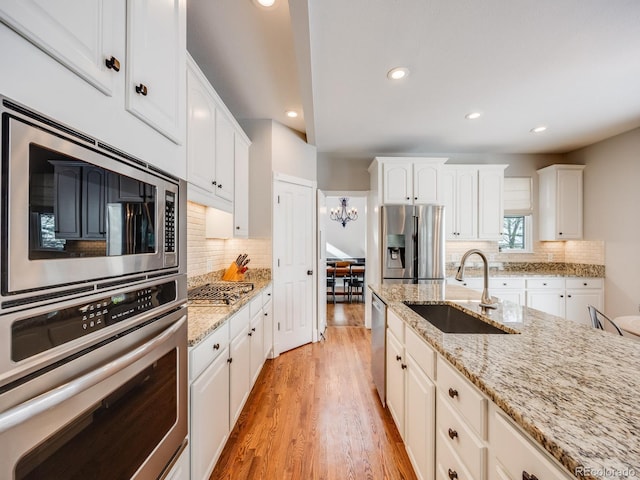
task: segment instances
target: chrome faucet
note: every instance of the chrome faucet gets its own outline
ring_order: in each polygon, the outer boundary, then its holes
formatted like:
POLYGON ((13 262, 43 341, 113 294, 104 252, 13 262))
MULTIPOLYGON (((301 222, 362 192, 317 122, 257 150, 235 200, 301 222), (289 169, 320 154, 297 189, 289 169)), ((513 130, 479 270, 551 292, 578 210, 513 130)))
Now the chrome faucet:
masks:
POLYGON ((484 286, 481 297, 480 306, 484 308, 489 308, 493 309, 497 308, 497 303, 492 300, 488 290, 488 273, 489 269, 488 265, 488 261, 484 253, 478 249, 471 249, 462 256, 460 265, 456 274, 455 279, 459 281, 463 281, 464 275, 465 263, 468 257, 473 254, 477 254, 482 258, 484 266, 484 286))

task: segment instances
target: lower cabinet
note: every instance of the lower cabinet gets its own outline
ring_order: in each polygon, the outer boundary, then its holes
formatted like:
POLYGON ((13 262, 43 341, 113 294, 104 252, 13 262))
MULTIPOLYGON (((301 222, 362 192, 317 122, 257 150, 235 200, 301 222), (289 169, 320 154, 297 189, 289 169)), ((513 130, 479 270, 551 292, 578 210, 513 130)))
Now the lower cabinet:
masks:
POLYGON ((404 346, 391 329, 387 329, 386 373, 387 377, 386 386, 386 398, 387 406, 402 438, 405 439, 404 430, 405 406, 405 370, 407 367, 405 363, 404 352, 404 346))
POLYGON ((231 430, 236 422, 248 397, 251 387, 251 346, 249 333, 246 328, 242 331, 230 344, 229 355, 229 368, 230 372, 229 383, 229 396, 230 398, 229 423, 231 430))

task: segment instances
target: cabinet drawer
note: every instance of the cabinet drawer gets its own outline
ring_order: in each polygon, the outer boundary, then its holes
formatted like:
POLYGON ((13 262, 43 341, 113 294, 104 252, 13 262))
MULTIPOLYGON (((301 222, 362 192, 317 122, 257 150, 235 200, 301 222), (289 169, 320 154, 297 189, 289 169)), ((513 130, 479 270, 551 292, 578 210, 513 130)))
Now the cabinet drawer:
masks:
POLYGON ((437 384, 439 389, 442 393, 443 398, 459 412, 463 418, 482 439, 486 439, 486 417, 487 401, 480 391, 458 372, 445 360, 440 356, 438 356, 437 365, 437 384))
POLYGON ((403 321, 391 310, 387 308, 387 325, 389 329, 401 343, 404 343, 404 339, 405 337, 404 333, 405 325, 403 321))
POLYGON ((604 279, 600 278, 566 278, 566 289, 599 289, 603 288, 604 284, 604 279))
POLYGON ((229 338, 232 340, 244 329, 248 327, 250 320, 250 311, 249 306, 245 306, 230 318, 228 322, 230 325, 229 338))
POLYGON ((443 436, 442 432, 436 433, 436 468, 438 480, 448 480, 452 479, 463 480, 482 480, 482 477, 477 478, 472 475, 460 459, 454 452, 451 447, 447 442, 448 438, 443 436))
POLYGON ((262 293, 262 297, 263 305, 266 305, 272 298, 272 286, 270 285, 264 289, 262 293))
POLYGON ((190 380, 196 379, 213 360, 225 349, 229 342, 229 324, 227 321, 202 341, 189 352, 189 358, 190 380))
POLYGON ((441 434, 439 438, 443 438, 462 461, 469 470, 471 474, 478 478, 482 478, 486 463, 486 446, 453 409, 449 404, 448 400, 444 397, 442 392, 439 392, 437 399, 437 429, 441 434))
POLYGON ((263 304, 262 297, 261 295, 257 295, 256 297, 252 299, 249 305, 250 317, 252 319, 259 313, 261 312, 263 304))
POLYGON ((516 278, 506 277, 498 278, 500 277, 489 278, 489 289, 525 289, 525 278, 516 278))
POLYGON ((431 347, 410 328, 405 328, 405 347, 407 354, 410 354, 418 365, 431 380, 435 380, 436 351, 431 347))
POLYGON ((526 289, 565 289, 565 278, 536 278, 534 279, 526 279, 526 289))
POLYGON ((542 452, 516 425, 494 406, 491 415, 490 437, 491 454, 502 467, 505 472, 510 478, 517 479, 523 478, 523 471, 540 479, 551 480, 568 480, 569 476, 546 452, 542 452))
POLYGON ((458 281, 453 278, 448 279, 447 282, 448 284, 456 286, 461 286, 475 290, 481 291, 484 286, 484 279, 481 277, 468 277, 462 281, 458 281))

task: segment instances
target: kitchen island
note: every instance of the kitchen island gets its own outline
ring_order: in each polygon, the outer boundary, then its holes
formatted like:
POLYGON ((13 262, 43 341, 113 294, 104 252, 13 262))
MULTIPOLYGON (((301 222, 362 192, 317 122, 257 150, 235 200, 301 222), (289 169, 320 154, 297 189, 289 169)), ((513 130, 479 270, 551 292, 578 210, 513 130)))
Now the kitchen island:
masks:
POLYGON ((640 380, 637 367, 640 363, 640 342, 614 335, 508 302, 500 303, 498 309, 481 315, 479 303, 480 294, 462 287, 426 285, 370 285, 370 287, 404 323, 429 344, 536 441, 545 450, 577 478, 631 478, 640 475, 640 380), (444 334, 405 305, 403 301, 431 303, 448 303, 463 307, 467 312, 518 333, 502 335, 444 334))

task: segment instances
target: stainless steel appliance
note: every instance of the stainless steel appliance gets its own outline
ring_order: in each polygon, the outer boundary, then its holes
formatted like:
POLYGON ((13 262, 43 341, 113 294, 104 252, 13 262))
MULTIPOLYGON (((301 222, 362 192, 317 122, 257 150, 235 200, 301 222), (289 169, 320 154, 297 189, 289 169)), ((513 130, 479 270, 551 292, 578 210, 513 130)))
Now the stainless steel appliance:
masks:
POLYGON ((186 183, 144 162, 80 132, 58 123, 0 96, 2 129, 2 255, 0 261, 1 304, 3 309, 41 300, 32 292, 46 290, 47 298, 85 292, 134 276, 140 279, 172 271, 184 273, 180 252, 183 247, 176 233, 185 219, 180 218, 186 207, 186 183))
POLYGON ((385 385, 386 373, 386 358, 385 354, 386 342, 386 305, 377 295, 372 293, 371 312, 371 364, 373 380, 381 400, 383 407, 386 403, 385 385))
POLYGON ((187 405, 186 246, 186 183, 145 163, 0 96, 2 165, 1 175, 0 340, 0 460, 0 478, 13 479, 156 479, 164 477, 187 443, 188 421, 187 405))
POLYGON ((444 206, 438 205, 385 205, 381 207, 382 213, 382 275, 383 283, 418 283, 428 280, 444 280, 445 276, 444 257, 445 259, 444 206))

